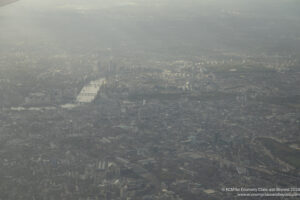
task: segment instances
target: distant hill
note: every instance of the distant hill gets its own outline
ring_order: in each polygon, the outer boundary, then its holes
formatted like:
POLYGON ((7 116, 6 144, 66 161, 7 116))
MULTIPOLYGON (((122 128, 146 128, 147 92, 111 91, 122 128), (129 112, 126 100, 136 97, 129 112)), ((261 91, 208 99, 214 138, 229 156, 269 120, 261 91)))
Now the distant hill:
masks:
POLYGON ((17 0, 0 0, 0 7, 14 2, 19 1, 17 0))

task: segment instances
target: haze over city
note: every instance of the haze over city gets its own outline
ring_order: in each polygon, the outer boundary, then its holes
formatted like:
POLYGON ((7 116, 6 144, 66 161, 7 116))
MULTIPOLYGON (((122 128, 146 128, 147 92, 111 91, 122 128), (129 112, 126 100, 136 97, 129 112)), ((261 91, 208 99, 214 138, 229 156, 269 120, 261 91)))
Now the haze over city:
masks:
POLYGON ((294 0, 113 0, 0 0, 0 200, 78 200, 228 200, 261 198, 284 199, 297 199, 300 195, 300 140, 299 136, 300 112, 300 1, 294 0))

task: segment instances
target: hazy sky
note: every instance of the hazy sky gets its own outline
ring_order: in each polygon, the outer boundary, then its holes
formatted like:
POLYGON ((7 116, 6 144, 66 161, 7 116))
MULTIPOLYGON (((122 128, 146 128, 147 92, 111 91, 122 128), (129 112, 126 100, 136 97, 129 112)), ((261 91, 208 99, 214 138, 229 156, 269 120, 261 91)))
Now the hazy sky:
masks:
POLYGON ((68 46, 86 47, 113 48, 147 49, 167 51, 171 49, 182 47, 184 50, 215 49, 237 48, 252 49, 263 42, 265 46, 276 44, 276 40, 287 42, 286 46, 299 43, 300 1, 294 0, 21 0, 15 3, 0 8, 0 44, 11 44, 26 43, 39 45, 43 42, 61 48, 68 46))

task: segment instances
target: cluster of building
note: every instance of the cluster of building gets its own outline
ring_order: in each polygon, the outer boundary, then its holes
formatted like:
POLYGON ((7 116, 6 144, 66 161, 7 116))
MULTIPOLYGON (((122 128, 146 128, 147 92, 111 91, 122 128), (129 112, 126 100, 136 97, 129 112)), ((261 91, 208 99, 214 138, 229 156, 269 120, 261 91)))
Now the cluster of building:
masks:
MULTIPOLYGON (((29 90, 20 98, 22 109, 11 109, 3 103, 0 115, 1 148, 0 157, 1 184, 0 191, 0 199, 78 199, 151 200, 236 199, 235 193, 222 192, 222 188, 238 186, 250 187, 255 185, 274 186, 295 186, 299 179, 298 160, 290 161, 281 157, 280 152, 276 155, 271 145, 281 145, 290 152, 299 153, 298 138, 300 118, 299 111, 299 91, 296 86, 299 81, 299 69, 290 63, 286 70, 275 70, 267 66, 258 67, 248 59, 223 61, 202 59, 195 61, 148 62, 143 65, 130 63, 126 60, 111 60, 104 62, 90 61, 91 67, 81 76, 80 81, 75 81, 73 75, 78 73, 75 67, 62 78, 60 73, 41 72, 42 81, 34 80, 37 85, 41 85, 38 92, 29 90), (50 99, 48 91, 55 90, 57 85, 72 91, 67 98, 56 100, 50 99), (56 84, 45 83, 45 77, 55 80, 56 84), (77 106, 61 106, 69 103, 77 106), (54 109, 41 109, 49 106, 54 109)), ((10 85, 9 81, 0 79, 4 83, 10 85)), ((18 92, 23 85, 15 88, 18 92)))

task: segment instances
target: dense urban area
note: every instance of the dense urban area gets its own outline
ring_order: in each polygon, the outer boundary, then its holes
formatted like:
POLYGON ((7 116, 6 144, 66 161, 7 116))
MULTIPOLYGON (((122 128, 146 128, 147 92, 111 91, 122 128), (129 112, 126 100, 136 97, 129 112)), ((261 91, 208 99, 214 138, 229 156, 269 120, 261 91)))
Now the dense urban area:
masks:
MULTIPOLYGON (((8 36, 0 36, 0 200, 191 200, 219 200, 252 199, 254 197, 238 197, 238 188, 244 188, 249 194, 251 188, 275 188, 281 193, 286 188, 296 188, 291 193, 298 192, 300 180, 300 56, 295 44, 291 49, 287 46, 274 50, 272 45, 262 44, 256 50, 244 51, 243 47, 227 48, 197 49, 200 44, 193 45, 194 38, 186 39, 184 44, 157 46, 160 40, 173 41, 164 33, 159 33, 148 41, 138 35, 136 40, 143 40, 144 44, 135 44, 131 39, 123 38, 119 48, 97 44, 89 49, 78 41, 78 46, 73 43, 75 39, 60 38, 65 41, 64 48, 56 46, 46 38, 37 38, 38 42, 32 42, 29 36, 11 36, 4 31, 8 36), (2 38, 17 37, 19 42, 12 43, 2 38), (141 50, 139 45, 148 46, 141 50)), ((119 20, 128 8, 121 7, 117 14, 111 13, 102 14, 111 20, 119 20)), ((230 19, 244 14, 233 11, 222 10, 220 15, 230 19)), ((154 27, 158 23, 156 18, 144 17, 141 21, 149 24, 154 27)), ((0 26, 7 23, 3 16, 10 15, 8 11, 0 14, 0 26)), ((176 19, 186 23, 191 20, 178 14, 176 19)), ((134 20, 141 13, 135 13, 124 18, 134 20)), ((18 2, 2 9, 12 10, 18 6, 18 2)), ((300 22, 298 18, 287 21, 293 23, 300 22)), ((59 28, 63 24, 47 24, 59 28)), ((246 15, 247 20, 253 20, 253 16, 246 15)), ((273 37, 283 33, 275 31, 273 37)), ((242 39, 235 39, 238 44, 242 43, 242 39)), ((137 34, 137 30, 132 30, 133 34, 137 34)), ((38 17, 44 16, 37 12, 38 17)), ((173 27, 181 26, 175 23, 173 27)), ((250 38, 246 43, 252 43, 250 38)), ((292 196, 288 199, 298 199, 292 196)))

